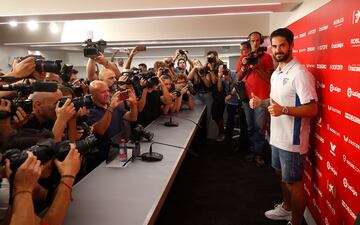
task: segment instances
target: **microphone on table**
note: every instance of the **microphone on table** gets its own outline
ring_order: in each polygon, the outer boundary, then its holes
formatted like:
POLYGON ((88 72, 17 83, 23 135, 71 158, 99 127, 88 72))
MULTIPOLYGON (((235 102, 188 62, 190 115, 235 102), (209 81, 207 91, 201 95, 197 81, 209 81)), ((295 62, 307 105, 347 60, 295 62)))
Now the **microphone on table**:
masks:
POLYGON ((180 125, 178 123, 173 121, 172 116, 173 113, 171 112, 169 115, 169 121, 165 122, 166 123, 162 124, 168 127, 176 127, 180 125))
POLYGON ((153 142, 150 144, 149 151, 150 152, 143 153, 141 156, 141 157, 143 161, 152 162, 161 161, 163 159, 163 155, 159 153, 155 152, 152 151, 152 145, 154 144, 158 144, 173 147, 177 148, 186 149, 183 147, 174 145, 158 142, 153 142))

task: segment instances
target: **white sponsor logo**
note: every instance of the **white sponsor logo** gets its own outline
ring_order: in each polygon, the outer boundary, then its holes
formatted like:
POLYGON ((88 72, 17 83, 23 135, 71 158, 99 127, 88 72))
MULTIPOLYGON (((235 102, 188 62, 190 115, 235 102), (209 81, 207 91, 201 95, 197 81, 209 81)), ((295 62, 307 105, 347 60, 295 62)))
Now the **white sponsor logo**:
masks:
POLYGON ((340 93, 341 92, 341 88, 336 86, 332 84, 330 84, 329 88, 330 92, 335 92, 340 93))
POLYGON ((299 53, 304 52, 306 51, 305 47, 304 49, 299 49, 299 53))
POLYGON ((331 193, 334 198, 336 197, 336 190, 334 185, 329 182, 329 180, 327 180, 327 188, 330 193, 331 193))
POLYGON ((309 68, 315 68, 315 64, 306 64, 306 67, 309 68))
POLYGON ((353 18, 352 23, 355 24, 359 23, 360 17, 360 10, 354 10, 353 13, 353 18))
POLYGON ((343 113, 338 109, 332 106, 328 105, 328 110, 331 111, 332 111, 340 115, 343 113))
POLYGON ((306 157, 306 162, 309 163, 310 167, 312 167, 312 162, 308 159, 310 158, 306 157))
POLYGON ((321 81, 317 81, 316 84, 317 88, 325 88, 325 84, 320 82, 321 81))
POLYGON ((359 196, 358 195, 358 193, 355 189, 348 181, 346 178, 343 178, 343 183, 344 187, 350 190, 355 197, 359 196))
POLYGON ((315 170, 319 178, 323 177, 322 176, 322 175, 321 171, 317 168, 315 168, 315 170))
POLYGON ((329 161, 327 161, 327 169, 331 171, 336 177, 338 173, 337 172, 333 166, 331 165, 329 161))
POLYGON ((339 64, 331 64, 330 67, 331 70, 339 70, 339 71, 343 70, 343 65, 339 64))
POLYGON ((325 221, 325 225, 330 225, 328 220, 326 216, 324 220, 325 221))
POLYGON ((315 137, 322 143, 324 143, 324 138, 322 138, 319 134, 315 133, 315 137))
POLYGON ((335 49, 339 48, 343 48, 344 47, 344 43, 332 43, 331 46, 331 48, 335 49))
POLYGON ((346 142, 350 144, 359 150, 360 150, 360 145, 352 140, 348 137, 344 135, 343 137, 345 142, 346 142))
POLYGON ((354 213, 350 208, 345 202, 344 200, 340 201, 342 202, 342 205, 353 219, 355 220, 356 219, 356 215, 354 213))
POLYGON ((348 67, 348 71, 355 72, 360 72, 360 66, 349 65, 348 67))
POLYGON ((326 44, 318 46, 318 50, 320 51, 329 49, 328 48, 328 45, 326 44))
POLYGON ((317 67, 315 68, 320 69, 327 69, 327 64, 317 64, 317 67))
POLYGON ((316 48, 314 47, 308 47, 307 50, 307 52, 310 52, 315 51, 316 48))
POLYGON ((318 159, 322 161, 323 159, 322 155, 319 153, 317 149, 315 149, 315 155, 318 159))
POLYGON ((354 97, 358 98, 359 100, 360 98, 360 92, 352 90, 353 89, 349 87, 347 90, 347 95, 349 98, 354 97))
POLYGON ((294 48, 293 53, 298 53, 298 51, 299 50, 295 49, 294 48))
POLYGON ((330 124, 327 124, 327 129, 334 134, 339 137, 340 137, 340 133, 330 126, 330 124))
POLYGON ((345 118, 355 123, 360 124, 360 118, 357 117, 349 113, 346 113, 345 111, 345 118))
POLYGON ((321 191, 320 191, 318 187, 314 182, 313 185, 314 188, 318 193, 322 198, 323 196, 323 195, 321 191))
POLYGON ((298 36, 301 38, 302 38, 306 36, 306 32, 302 33, 298 36))
POLYGON ((335 152, 336 148, 336 145, 334 144, 330 141, 330 153, 334 156, 336 156, 335 152))
POLYGON ((326 203, 331 213, 335 216, 336 213, 335 210, 327 199, 326 198, 326 203))
POLYGON ((319 27, 318 31, 319 29, 319 32, 324 31, 328 29, 328 25, 324 25, 324 26, 319 27))
POLYGON ((356 166, 349 160, 347 158, 345 154, 343 154, 343 161, 356 172, 360 174, 360 169, 356 166))
POLYGON ((307 34, 310 35, 317 33, 316 32, 316 28, 315 28, 311 30, 309 30, 307 34))
POLYGON ((336 28, 337 27, 342 25, 344 21, 344 17, 340 17, 342 18, 335 19, 333 22, 333 24, 336 28))
POLYGON ((308 195, 309 196, 310 196, 310 192, 306 184, 304 182, 304 189, 308 195))
POLYGON ((318 116, 317 120, 317 124, 316 125, 320 127, 322 127, 322 117, 320 116, 318 116))
POLYGON ((296 35, 295 34, 294 39, 298 39, 298 35, 296 35))
POLYGON ((318 210, 319 214, 321 214, 321 210, 319 206, 317 204, 315 199, 313 197, 313 203, 314 207, 318 210))
POLYGON ((360 46, 360 38, 353 38, 351 39, 350 40, 350 44, 353 46, 351 47, 356 47, 360 46))
POLYGON ((305 175, 308 179, 310 182, 312 180, 310 176, 306 170, 304 170, 304 173, 305 175))

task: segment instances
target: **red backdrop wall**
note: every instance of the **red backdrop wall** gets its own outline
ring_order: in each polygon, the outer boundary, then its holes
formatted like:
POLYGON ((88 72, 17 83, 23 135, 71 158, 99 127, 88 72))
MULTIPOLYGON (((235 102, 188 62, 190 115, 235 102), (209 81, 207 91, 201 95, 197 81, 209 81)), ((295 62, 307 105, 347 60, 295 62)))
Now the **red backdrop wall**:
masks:
POLYGON ((311 148, 306 161, 306 168, 304 188, 308 196, 308 207, 318 225, 340 224, 353 225, 356 217, 360 210, 360 70, 360 0, 333 0, 317 10, 292 24, 288 27, 294 32, 295 38, 294 54, 301 63, 305 65, 316 78, 316 82, 319 99, 319 115, 312 128, 311 148))

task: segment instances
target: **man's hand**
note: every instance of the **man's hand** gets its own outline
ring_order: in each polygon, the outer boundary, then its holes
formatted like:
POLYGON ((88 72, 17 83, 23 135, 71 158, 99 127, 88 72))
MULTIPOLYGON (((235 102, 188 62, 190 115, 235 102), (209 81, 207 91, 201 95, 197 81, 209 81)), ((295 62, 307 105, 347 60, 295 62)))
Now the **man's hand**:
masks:
POLYGON ((268 110, 272 117, 273 116, 278 116, 282 115, 282 112, 283 106, 280 105, 272 99, 271 98, 271 102, 269 108, 268 106, 268 110))
POLYGON ((71 101, 71 99, 67 99, 62 107, 59 107, 59 101, 57 104, 55 110, 57 118, 57 120, 63 121, 67 123, 76 113, 74 105, 71 101))
POLYGON ((131 89, 127 89, 129 97, 127 100, 126 100, 129 106, 136 106, 137 104, 137 100, 136 96, 134 92, 135 91, 131 89))
POLYGON ((81 117, 89 114, 90 112, 89 108, 88 110, 85 106, 81 107, 80 107, 78 111, 76 113, 76 117, 81 117))
POLYGON ((105 56, 100 52, 100 55, 94 58, 94 59, 96 62, 105 66, 106 65, 109 63, 105 56))
MULTIPOLYGON (((32 152, 27 152, 27 156, 28 156, 24 163, 17 169, 14 180, 15 193, 22 191, 28 191, 32 192, 37 184, 37 182, 41 174, 41 168, 40 164, 41 164, 40 160, 37 160, 37 157, 32 154, 32 152)), ((10 169, 10 162, 7 158, 6 161, 6 165, 7 169, 10 169)))
POLYGON ((10 112, 11 106, 11 102, 9 100, 3 99, 1 97, 0 102, 0 111, 5 112, 10 112))
POLYGON ((17 114, 13 116, 13 120, 14 122, 13 126, 16 128, 21 127, 25 124, 26 124, 29 118, 29 117, 24 110, 20 107, 18 107, 16 113, 17 114))
POLYGON ((231 100, 232 96, 233 95, 227 95, 225 98, 225 103, 227 103, 231 100))
POLYGON ((76 149, 75 145, 71 143, 70 146, 70 150, 68 154, 65 159, 61 162, 59 160, 55 159, 55 164, 57 167, 59 172, 62 176, 65 175, 69 175, 76 176, 80 168, 81 162, 81 156, 77 149, 76 149))
POLYGON ((187 87, 183 87, 180 91, 182 95, 188 92, 188 88, 187 87))
POLYGON ((122 101, 120 98, 120 91, 116 92, 111 98, 110 107, 114 109, 118 107, 122 101))
POLYGON ((35 70, 35 61, 34 57, 29 57, 20 62, 17 61, 19 60, 15 60, 13 66, 13 70, 11 73, 11 75, 16 77, 19 78, 23 78, 27 77, 32 74, 35 70))
POLYGON ((251 98, 249 102, 249 104, 250 108, 254 109, 263 104, 262 98, 261 100, 259 97, 258 97, 253 94, 255 93, 251 93, 251 98))

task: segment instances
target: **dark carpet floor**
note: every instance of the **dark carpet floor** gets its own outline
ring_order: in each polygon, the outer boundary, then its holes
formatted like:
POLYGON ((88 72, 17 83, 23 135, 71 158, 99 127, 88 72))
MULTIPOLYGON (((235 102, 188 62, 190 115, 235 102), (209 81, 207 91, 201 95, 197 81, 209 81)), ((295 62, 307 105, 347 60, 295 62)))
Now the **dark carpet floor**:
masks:
POLYGON ((220 143, 213 141, 209 141, 206 147, 192 147, 195 151, 199 153, 199 157, 188 154, 185 159, 179 171, 167 198, 157 219, 156 225, 258 225, 262 224, 277 225, 287 224, 287 221, 271 221, 264 216, 265 211, 272 208, 275 204, 282 201, 278 177, 276 177, 270 165, 269 159, 263 168, 256 167, 255 163, 248 162, 244 159, 245 151, 232 152, 225 147, 224 143, 220 143))

